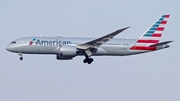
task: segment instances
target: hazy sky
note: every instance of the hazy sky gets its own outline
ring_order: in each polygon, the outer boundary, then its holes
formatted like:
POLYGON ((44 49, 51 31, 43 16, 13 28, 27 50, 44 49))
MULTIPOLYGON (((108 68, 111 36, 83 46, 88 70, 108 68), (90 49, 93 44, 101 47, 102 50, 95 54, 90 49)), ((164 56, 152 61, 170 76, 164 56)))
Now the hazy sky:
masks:
POLYGON ((109 0, 33 0, 0 0, 0 51, 1 55, 0 76, 0 101, 180 101, 180 63, 179 59, 180 43, 180 29, 179 27, 180 19, 179 7, 180 1, 178 0, 109 0), (163 14, 171 14, 169 21, 163 34, 161 41, 174 40, 170 48, 150 53, 132 56, 122 57, 110 57, 106 56, 100 57, 92 57, 96 60, 90 65, 82 63, 84 57, 77 57, 69 61, 58 61, 54 55, 24 55, 24 60, 20 62, 18 54, 7 52, 5 49, 8 44, 15 39, 28 36, 48 36, 93 37, 99 37, 124 27, 131 26, 130 28, 119 35, 116 38, 126 37, 137 38, 151 26, 163 14))

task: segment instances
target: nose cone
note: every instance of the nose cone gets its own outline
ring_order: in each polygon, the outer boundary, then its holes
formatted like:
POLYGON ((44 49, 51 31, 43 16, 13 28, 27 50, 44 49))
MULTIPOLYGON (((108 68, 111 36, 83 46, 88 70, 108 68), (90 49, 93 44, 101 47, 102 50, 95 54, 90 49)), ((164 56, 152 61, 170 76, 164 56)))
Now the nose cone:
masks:
POLYGON ((16 47, 12 46, 13 45, 8 45, 6 48, 7 51, 12 52, 16 52, 17 51, 16 47))
POLYGON ((6 48, 7 51, 11 51, 11 47, 8 45, 6 48))
POLYGON ((6 48, 7 51, 11 52, 15 52, 15 53, 19 52, 19 49, 21 45, 17 44, 17 41, 12 41, 6 48))

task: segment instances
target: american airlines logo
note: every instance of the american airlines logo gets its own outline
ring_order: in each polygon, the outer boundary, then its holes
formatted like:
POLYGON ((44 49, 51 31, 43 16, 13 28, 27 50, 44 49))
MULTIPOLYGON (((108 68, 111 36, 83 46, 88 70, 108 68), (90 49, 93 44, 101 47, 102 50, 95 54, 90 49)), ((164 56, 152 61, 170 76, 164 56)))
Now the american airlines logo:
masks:
POLYGON ((46 45, 53 46, 57 46, 69 44, 73 44, 72 43, 71 41, 61 41, 57 39, 55 40, 43 40, 37 39, 37 41, 35 37, 29 44, 29 45, 33 45, 31 44, 35 43, 35 45, 44 45, 48 46, 46 45), (36 40, 36 41, 35 42, 35 40, 36 40))
POLYGON ((35 37, 32 41, 30 41, 29 45, 32 45, 36 39, 35 37))

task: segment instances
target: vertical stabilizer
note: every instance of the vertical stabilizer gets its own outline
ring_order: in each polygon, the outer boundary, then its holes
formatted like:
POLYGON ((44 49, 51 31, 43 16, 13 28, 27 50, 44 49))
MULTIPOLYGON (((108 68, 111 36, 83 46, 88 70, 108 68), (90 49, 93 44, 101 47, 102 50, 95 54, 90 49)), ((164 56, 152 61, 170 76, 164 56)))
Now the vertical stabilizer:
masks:
POLYGON ((170 16, 169 14, 165 14, 167 15, 162 15, 152 27, 151 27, 138 39, 136 44, 138 45, 139 43, 139 45, 141 44, 145 45, 143 44, 149 45, 158 43, 160 39, 165 28, 165 26, 167 23, 167 21, 170 16))
POLYGON ((167 21, 170 16, 169 14, 165 14, 167 15, 162 15, 156 22, 153 26, 148 29, 144 34, 143 32, 143 35, 139 37, 139 39, 137 40, 135 45, 130 48, 130 50, 140 50, 145 51, 143 50, 151 51, 156 50, 156 47, 149 47, 149 46, 159 43, 159 41, 165 28, 165 26, 167 23, 167 21))

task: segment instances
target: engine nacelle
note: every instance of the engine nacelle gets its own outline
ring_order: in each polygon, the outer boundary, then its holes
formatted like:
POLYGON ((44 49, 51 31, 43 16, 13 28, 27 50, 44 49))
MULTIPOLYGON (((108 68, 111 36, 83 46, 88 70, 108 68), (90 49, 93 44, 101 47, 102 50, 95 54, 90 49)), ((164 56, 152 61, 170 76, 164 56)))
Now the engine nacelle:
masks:
POLYGON ((58 60, 68 60, 73 59, 73 57, 77 55, 77 50, 76 46, 71 46, 65 45, 63 46, 59 47, 61 48, 58 47, 54 52, 57 54, 56 57, 58 60))
POLYGON ((64 45, 66 46, 61 46, 61 48, 59 50, 59 54, 61 54, 61 56, 75 56, 77 54, 77 50, 76 46, 72 46, 64 45))

